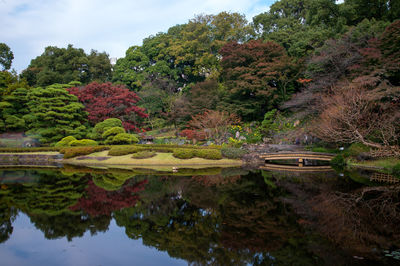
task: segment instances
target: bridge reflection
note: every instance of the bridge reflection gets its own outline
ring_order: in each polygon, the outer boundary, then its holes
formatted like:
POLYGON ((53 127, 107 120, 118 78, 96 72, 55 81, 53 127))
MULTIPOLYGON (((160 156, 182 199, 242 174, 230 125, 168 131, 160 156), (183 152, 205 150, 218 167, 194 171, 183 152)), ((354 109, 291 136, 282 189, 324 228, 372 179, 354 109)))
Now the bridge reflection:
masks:
POLYGON ((267 163, 259 168, 262 170, 277 171, 302 172, 320 172, 333 171, 333 170, 330 165, 326 166, 305 166, 301 164, 297 165, 287 165, 273 164, 267 163))

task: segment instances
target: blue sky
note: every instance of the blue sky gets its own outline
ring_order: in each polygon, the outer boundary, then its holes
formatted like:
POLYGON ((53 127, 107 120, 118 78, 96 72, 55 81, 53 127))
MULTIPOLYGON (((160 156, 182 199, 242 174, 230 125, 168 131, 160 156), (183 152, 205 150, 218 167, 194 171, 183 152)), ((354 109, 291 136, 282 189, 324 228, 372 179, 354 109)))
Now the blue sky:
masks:
POLYGON ((34 0, 0 0, 0 42, 6 43, 14 53, 13 68, 19 72, 29 66, 30 60, 43 53, 45 46, 65 47, 70 44, 77 48, 82 48, 87 52, 94 49, 100 52, 106 51, 111 57, 123 57, 127 49, 133 45, 141 45, 143 39, 158 32, 163 32, 173 25, 185 23, 198 14, 216 14, 223 11, 237 12, 245 15, 250 22, 253 16, 266 11, 275 0, 180 0, 162 1, 158 0, 34 0))

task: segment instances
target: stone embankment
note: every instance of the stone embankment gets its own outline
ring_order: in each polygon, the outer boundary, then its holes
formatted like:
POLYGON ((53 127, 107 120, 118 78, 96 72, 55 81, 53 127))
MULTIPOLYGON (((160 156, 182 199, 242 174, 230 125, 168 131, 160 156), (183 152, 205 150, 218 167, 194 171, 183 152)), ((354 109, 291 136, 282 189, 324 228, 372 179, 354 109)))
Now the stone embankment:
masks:
POLYGON ((282 152, 287 151, 287 152, 304 151, 304 146, 300 145, 293 145, 267 144, 246 144, 242 147, 248 151, 248 154, 247 154, 242 158, 244 165, 255 167, 265 164, 265 160, 261 158, 260 157, 261 154, 266 153, 282 152))
POLYGON ((40 154, 34 153, 36 154, 23 153, 25 154, 0 154, 0 165, 12 165, 16 166, 20 165, 27 166, 54 166, 58 165, 61 161, 64 155, 60 154, 40 154))

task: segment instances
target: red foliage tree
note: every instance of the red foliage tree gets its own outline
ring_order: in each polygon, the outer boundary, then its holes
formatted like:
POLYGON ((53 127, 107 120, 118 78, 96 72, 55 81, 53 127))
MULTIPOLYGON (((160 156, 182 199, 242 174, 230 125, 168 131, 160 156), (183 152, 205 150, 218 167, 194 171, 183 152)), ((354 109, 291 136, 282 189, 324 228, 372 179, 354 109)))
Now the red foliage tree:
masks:
POLYGON ((190 129, 183 129, 179 134, 180 136, 185 137, 188 139, 193 140, 193 139, 200 140, 204 140, 206 137, 205 133, 201 131, 198 131, 190 129))
POLYGON ((109 118, 119 118, 123 123, 124 128, 129 131, 140 131, 138 124, 139 125, 141 118, 145 118, 149 115, 145 114, 145 109, 135 105, 140 99, 134 92, 129 90, 123 85, 114 85, 108 82, 100 84, 96 82, 92 82, 84 87, 75 87, 68 89, 70 93, 76 95, 80 101, 85 105, 85 109, 89 114, 88 118, 91 123, 95 124, 109 118))
POLYGON ((137 201, 139 197, 136 193, 143 190, 145 186, 148 182, 147 180, 131 185, 125 185, 120 189, 116 191, 108 191, 95 185, 93 181, 89 179, 88 186, 86 189, 86 197, 82 197, 75 205, 70 207, 71 211, 83 210, 88 214, 93 217, 103 215, 110 215, 114 211, 129 207, 135 206, 137 201))

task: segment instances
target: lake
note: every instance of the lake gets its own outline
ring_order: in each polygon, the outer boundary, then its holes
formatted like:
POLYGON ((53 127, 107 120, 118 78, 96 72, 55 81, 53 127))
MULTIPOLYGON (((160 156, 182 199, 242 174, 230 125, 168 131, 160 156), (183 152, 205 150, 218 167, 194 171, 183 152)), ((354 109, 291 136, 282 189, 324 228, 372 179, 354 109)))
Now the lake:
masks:
POLYGON ((400 188, 395 184, 380 183, 381 174, 363 170, 277 171, 235 168, 179 169, 176 173, 145 169, 126 170, 120 169, 96 169, 65 166, 60 168, 46 169, 0 168, 0 249, 1 265, 249 265, 394 265, 400 262, 400 188))

